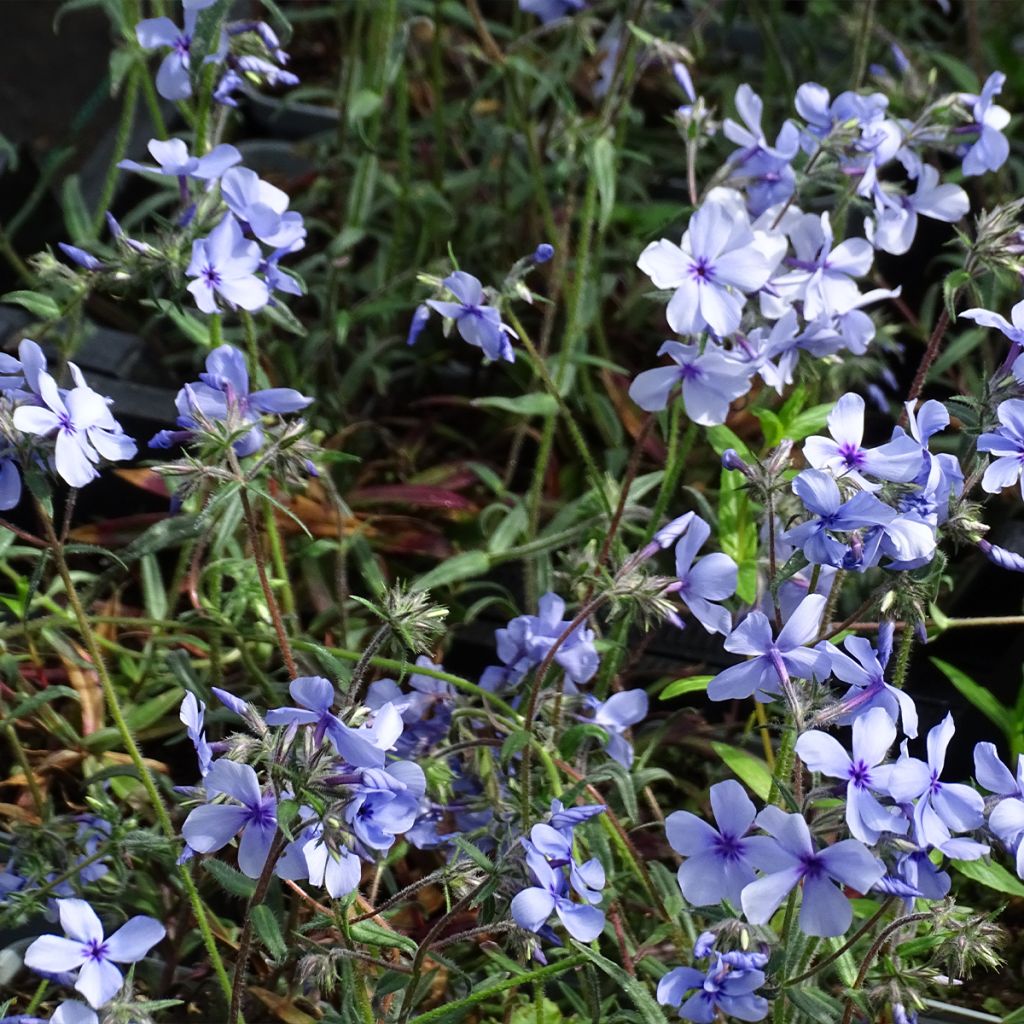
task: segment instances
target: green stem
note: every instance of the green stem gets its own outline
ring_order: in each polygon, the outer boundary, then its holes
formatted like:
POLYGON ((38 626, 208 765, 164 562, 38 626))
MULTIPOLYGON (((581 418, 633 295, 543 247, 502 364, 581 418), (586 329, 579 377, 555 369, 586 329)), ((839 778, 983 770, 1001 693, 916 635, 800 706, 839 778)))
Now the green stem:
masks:
MULTIPOLYGON (((122 711, 117 693, 85 611, 79 599, 63 549, 48 512, 39 500, 35 498, 35 506, 49 544, 70 605, 94 669, 99 677, 105 701, 128 755, 147 794, 161 830, 170 842, 176 842, 178 837, 152 775, 137 745, 122 711)), ((209 924, 206 911, 187 864, 180 864, 179 873, 201 932, 205 948, 226 999, 230 1000, 231 985, 209 924)))
POLYGON ((697 424, 690 422, 680 442, 680 434, 682 415, 682 402, 680 398, 672 405, 669 429, 669 444, 666 459, 666 468, 643 542, 648 543, 659 527, 677 487, 697 435, 697 424))
POLYGON ((512 311, 506 309, 506 314, 531 358, 537 372, 548 391, 555 400, 572 440, 608 516, 612 515, 612 509, 605 491, 604 478, 594 460, 572 413, 547 369, 545 364, 519 320, 512 311))
POLYGON ((909 623, 905 623, 902 633, 891 684, 898 689, 902 689, 905 683, 914 641, 914 627, 909 623))
POLYGON ((223 344, 222 318, 221 314, 211 314, 208 318, 208 336, 211 349, 218 347, 223 344))
POLYGON ((8 710, 4 702, 0 698, 0 722, 14 752, 15 758, 22 770, 38 816, 43 821, 46 816, 46 805, 24 748, 18 736, 13 722, 8 718, 8 710))
POLYGON ((147 68, 140 62, 129 72, 122 103, 121 114, 110 162, 92 224, 93 234, 97 236, 105 222, 106 213, 111 204, 120 172, 118 165, 126 153, 134 123, 141 79, 148 76, 147 68))

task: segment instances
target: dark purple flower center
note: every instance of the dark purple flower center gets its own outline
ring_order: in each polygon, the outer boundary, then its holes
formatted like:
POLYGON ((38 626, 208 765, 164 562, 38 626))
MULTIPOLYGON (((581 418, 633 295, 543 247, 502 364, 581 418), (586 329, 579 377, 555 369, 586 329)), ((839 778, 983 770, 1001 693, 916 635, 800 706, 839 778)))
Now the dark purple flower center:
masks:
POLYGON ((862 760, 858 760, 851 765, 849 779, 857 789, 867 789, 871 783, 871 768, 862 760))
POLYGON ((202 268, 201 274, 202 280, 206 283, 208 287, 213 288, 219 286, 221 282, 221 276, 219 272, 214 266, 208 264, 202 268))
POLYGON ((192 38, 189 34, 182 33, 174 41, 172 48, 177 55, 182 58, 189 57, 192 38))
POLYGON ((276 825, 276 807, 273 798, 265 798, 257 805, 249 808, 250 813, 249 818, 250 823, 262 828, 276 825))
POLYGON ((698 380, 702 378, 703 372, 695 363, 687 363, 680 366, 680 375, 683 380, 698 380))
POLYGON ((801 855, 800 860, 800 870, 802 879, 809 880, 820 878, 826 876, 825 867, 818 853, 813 852, 801 855))
POLYGON ((932 795, 936 795, 942 790, 943 786, 938 777, 938 772, 933 770, 931 776, 929 786, 929 793, 932 795))
POLYGON ((94 940, 89 941, 86 945, 83 946, 82 953, 88 959, 96 961, 101 961, 107 959, 107 947, 103 940, 94 940))
POLYGON ((742 838, 726 832, 722 832, 713 841, 713 846, 718 857, 726 861, 735 862, 742 859, 744 852, 744 844, 742 838))
POLYGON ((714 275, 714 268, 705 258, 701 257, 691 264, 690 269, 691 276, 699 282, 712 282, 714 275))
POLYGON ((864 465, 865 459, 865 455, 860 446, 852 443, 847 442, 839 445, 838 454, 848 469, 859 469, 864 465))
POLYGON ((62 431, 72 435, 76 432, 74 424, 72 421, 69 413, 66 412, 59 414, 59 429, 62 431))

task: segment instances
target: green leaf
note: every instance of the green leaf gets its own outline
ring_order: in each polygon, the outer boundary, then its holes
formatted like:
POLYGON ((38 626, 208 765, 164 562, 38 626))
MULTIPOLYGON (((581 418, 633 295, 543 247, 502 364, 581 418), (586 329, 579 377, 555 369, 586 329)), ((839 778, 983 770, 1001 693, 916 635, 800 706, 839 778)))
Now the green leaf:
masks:
POLYGON ((952 860, 950 864, 958 873, 989 889, 1016 897, 1024 897, 1024 883, 999 863, 986 859, 971 861, 952 860))
POLYGON ((711 745, 715 752, 743 783, 762 800, 767 801, 772 787, 772 774, 767 764, 761 759, 741 749, 722 742, 712 741, 711 745))
POLYGON ((969 702, 996 725, 1012 740, 1013 725, 1014 717, 1011 710, 1007 708, 985 688, 954 666, 933 656, 931 661, 969 702))
POLYGON ((477 398, 470 403, 475 407, 495 409, 513 413, 524 417, 541 416, 545 417, 555 415, 558 411, 558 403, 552 395, 545 393, 533 393, 515 397, 506 397, 500 396, 477 398))
POLYGON ((148 553, 140 560, 141 580, 145 608, 152 619, 163 619, 167 612, 168 605, 166 592, 160 572, 159 564, 152 553, 148 553))
POLYGON ((250 912, 256 933, 275 962, 281 962, 287 958, 288 948, 278 922, 271 908, 265 903, 251 908, 250 912))
POLYGON ((767 409, 754 409, 750 410, 760 422, 765 441, 769 447, 773 447, 779 443, 785 435, 784 423, 777 414, 767 409))
POLYGON ((0 302, 13 304, 21 306, 40 319, 49 321, 59 319, 61 315, 60 307, 52 297, 37 292, 26 290, 17 290, 0 295, 0 302))
POLYGON ((794 441, 799 441, 822 430, 825 426, 828 416, 833 408, 833 404, 821 404, 807 409, 795 416, 786 424, 784 436, 794 441))
POLYGON ((785 990, 785 994, 795 1007, 810 1020, 818 1024, 834 1024, 841 1019, 844 1005, 818 988, 796 988, 785 990))
POLYGON ((64 221, 72 242, 79 246, 95 237, 91 225, 91 219, 81 189, 78 174, 71 174, 65 180, 62 187, 62 207, 64 215, 64 221))
POLYGON ((956 299, 961 289, 971 281, 971 274, 964 269, 959 269, 952 272, 945 277, 942 288, 943 302, 950 317, 955 321, 956 317, 956 299))
POLYGON ((132 731, 141 731, 159 721, 172 709, 180 704, 182 697, 181 692, 176 688, 148 700, 141 704, 134 707, 124 715, 132 731))
POLYGON ((754 457, 749 448, 732 430, 723 425, 706 428, 706 438, 717 455, 721 456, 725 450, 732 448, 746 461, 751 462, 755 461, 754 457))
POLYGON ((492 554, 500 554, 509 550, 526 530, 528 526, 528 516, 524 505, 520 502, 507 510, 500 523, 490 534, 487 545, 488 552, 492 554))
POLYGON ((490 560, 485 552, 479 551, 469 551, 455 555, 422 576, 412 584, 411 589, 416 591, 431 590, 485 574, 490 569, 490 560))
POLYGON ((61 685, 50 685, 44 690, 28 697, 18 703, 6 716, 7 721, 26 717, 34 712, 37 708, 62 697, 78 700, 78 695, 74 689, 61 685))
POLYGON ((706 690, 709 683, 714 677, 710 675, 697 675, 679 679, 668 684, 659 695, 659 700, 666 700, 676 696, 706 690))
POLYGON ((382 99, 380 94, 370 89, 359 89, 352 98, 348 106, 347 115, 350 124, 362 120, 376 112, 381 107, 382 99))
POLYGON ((384 948, 398 947, 413 955, 417 952, 417 945, 415 940, 392 929, 388 929, 371 920, 354 923, 350 928, 352 938, 357 942, 384 948))
POLYGON ((746 478, 739 474, 723 468, 720 477, 718 528, 722 551, 732 557, 738 567, 737 595, 746 603, 752 604, 756 598, 757 584, 757 532, 746 487, 746 478))
POLYGON ((223 861, 212 859, 203 861, 203 869, 214 878, 225 891, 232 895, 246 899, 250 898, 255 889, 255 881, 249 878, 223 861))
POLYGON ((588 153, 588 162, 597 187, 599 200, 599 224, 602 229, 608 225, 614 208, 616 189, 616 149, 610 132, 606 132, 595 140, 588 153))

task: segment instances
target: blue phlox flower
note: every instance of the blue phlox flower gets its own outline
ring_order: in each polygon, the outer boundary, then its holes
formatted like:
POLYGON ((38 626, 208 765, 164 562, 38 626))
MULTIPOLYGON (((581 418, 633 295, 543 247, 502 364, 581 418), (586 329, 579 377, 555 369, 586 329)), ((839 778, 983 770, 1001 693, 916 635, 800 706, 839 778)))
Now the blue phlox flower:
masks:
POLYGON ((526 930, 539 933, 554 912, 571 936, 581 942, 591 942, 603 932, 605 920, 603 912, 588 903, 576 903, 571 899, 564 872, 551 866, 543 855, 528 844, 526 855, 527 866, 537 885, 526 888, 516 894, 511 903, 511 914, 517 925, 526 930))
POLYGON ((833 534, 848 534, 868 527, 889 525, 896 517, 895 511, 866 491, 859 491, 844 503, 837 484, 830 474, 820 470, 804 470, 792 482, 793 491, 801 500, 808 511, 815 517, 788 530, 784 535, 785 540, 802 550, 811 563, 842 567, 848 550, 847 543, 836 538, 833 534))
MULTIPOLYGON (((301 296, 305 294, 305 286, 299 277, 279 267, 279 260, 293 250, 286 248, 275 249, 272 254, 261 261, 259 270, 263 275, 270 293, 279 292, 295 296, 301 296)), ((276 300, 272 296, 268 303, 272 306, 276 304, 276 300)))
POLYGON ((381 768, 363 769, 359 782, 352 786, 354 796, 344 808, 344 818, 358 843, 371 849, 386 850, 392 846, 396 837, 411 828, 418 815, 421 801, 425 792, 425 779, 422 769, 414 762, 398 761, 381 768))
POLYGON ((1011 115, 1007 110, 994 103, 994 97, 1000 94, 1006 80, 1005 74, 999 71, 991 73, 984 84, 980 95, 962 94, 960 99, 970 104, 973 118, 970 128, 978 132, 978 138, 967 150, 963 160, 963 175, 974 176, 989 171, 997 171, 1009 157, 1009 144, 1002 130, 1008 125, 1011 115))
POLYGON ((575 827, 604 812, 606 808, 604 804, 584 805, 565 807, 559 799, 551 799, 549 825, 558 831, 566 838, 570 838, 575 827))
POLYGON ((583 696, 583 705, 591 714, 591 721, 605 730, 608 736, 604 749, 610 757, 628 770, 632 765, 634 757, 633 747, 625 735, 627 729, 643 720, 648 712, 648 695, 641 688, 614 694, 603 702, 590 695, 583 696))
POLYGON ((264 866, 277 830, 277 801, 273 795, 261 792, 255 771, 251 766, 221 758, 212 764, 205 778, 205 789, 211 801, 191 810, 183 825, 182 833, 190 848, 197 853, 210 853, 224 848, 239 832, 238 862, 240 870, 250 878, 258 878, 264 866), (214 798, 221 795, 229 797, 235 803, 214 803, 214 798))
POLYGON ((944 720, 928 732, 927 741, 927 762, 911 757, 904 751, 892 768, 889 783, 889 794, 900 803, 915 801, 913 817, 918 842, 946 850, 953 832, 969 832, 981 826, 984 818, 984 798, 968 785, 940 781, 948 745, 955 731, 952 715, 948 713, 944 720))
POLYGON ((739 326, 747 295, 766 285, 773 267, 754 244, 755 240, 745 209, 709 197, 693 215, 679 245, 663 239, 650 243, 638 259, 637 266, 651 278, 657 288, 674 290, 665 313, 674 332, 685 335, 697 334, 709 329, 721 337, 732 334, 739 326))
POLYGON ((668 972, 658 983, 657 997, 659 1004, 677 1007, 680 1018, 702 1024, 712 1024, 725 1016, 745 1021, 762 1021, 769 1011, 768 1000, 755 992, 766 982, 763 970, 730 964, 722 954, 715 954, 715 958, 706 972, 692 967, 679 967, 668 972))
POLYGON ((873 846, 884 832, 904 834, 910 825, 897 808, 881 806, 875 794, 888 795, 888 782, 891 766, 882 764, 896 738, 896 727, 884 708, 874 707, 855 718, 852 730, 852 750, 849 754, 836 738, 822 731, 812 730, 801 734, 796 745, 796 752, 810 770, 834 778, 846 781, 846 820, 853 838, 873 846))
POLYGON ((191 51, 198 11, 197 6, 185 7, 183 28, 179 28, 168 16, 146 19, 138 23, 135 30, 136 37, 141 47, 146 50, 168 47, 169 51, 161 62, 156 79, 156 89, 163 98, 174 101, 188 99, 192 94, 190 67, 191 51))
POLYGON ((1007 769, 998 756, 995 745, 989 742, 983 742, 976 745, 974 755, 976 780, 989 791, 1001 797, 989 813, 988 826, 992 833, 1015 855, 1017 874, 1024 879, 1024 793, 1024 755, 1018 755, 1016 777, 1007 769))
POLYGON ((903 733, 910 738, 916 738, 918 731, 918 716, 916 706, 910 695, 885 681, 885 670, 891 655, 891 635, 888 643, 883 642, 885 634, 880 632, 879 649, 875 649, 866 638, 852 636, 844 640, 845 653, 830 643, 825 645, 831 664, 832 675, 851 686, 841 702, 844 715, 838 719, 841 724, 849 724, 859 716, 874 708, 883 708, 893 723, 901 719, 903 733))
POLYGON ((748 391, 752 369, 729 359, 723 350, 710 344, 702 350, 697 346, 666 340, 659 349, 657 355, 668 355, 675 365, 643 371, 635 378, 629 389, 630 398, 646 411, 658 411, 666 407, 675 388, 681 386, 681 397, 688 417, 695 423, 706 426, 725 423, 731 402, 748 391))
POLYGON ((478 279, 463 271, 455 271, 443 280, 442 284, 452 293, 456 301, 427 300, 426 305, 455 323, 461 337, 468 343, 481 349, 488 359, 514 362, 514 351, 509 338, 517 336, 512 329, 501 321, 499 309, 486 303, 482 284, 478 279))
POLYGON ((242 167, 232 167, 221 178, 221 193, 231 211, 252 233, 258 240, 275 249, 290 252, 299 251, 305 244, 306 231, 301 213, 288 210, 290 200, 287 193, 262 179, 252 170, 242 167))
POLYGON ((960 312, 957 317, 970 320, 981 326, 998 329, 1016 346, 1024 348, 1024 299, 1012 307, 1009 320, 997 313, 977 307, 960 312))
POLYGON ((239 307, 251 312, 263 308, 269 302, 269 290, 266 282, 254 276, 263 259, 258 244, 245 238, 235 217, 229 211, 206 238, 193 241, 191 260, 186 271, 187 276, 194 279, 188 286, 200 311, 211 314, 223 312, 217 301, 218 295, 230 309, 239 307))
POLYGON ((415 345, 423 331, 429 321, 430 315, 430 308, 426 303, 422 303, 417 306, 411 319, 406 341, 407 346, 415 345))
POLYGON ((697 552, 711 535, 710 526, 700 517, 694 516, 675 548, 675 569, 678 582, 669 587, 668 591, 677 594, 692 614, 708 632, 726 634, 732 630, 732 617, 728 610, 716 603, 728 599, 736 592, 738 569, 732 557, 720 552, 711 553, 694 561, 697 552))
POLYGON ((392 705, 386 704, 376 711, 374 728, 352 727, 342 722, 331 710, 335 700, 334 686, 324 677, 298 677, 289 684, 289 693, 298 706, 267 710, 266 717, 267 725, 313 726, 315 744, 321 743, 325 736, 344 760, 355 767, 378 768, 383 766, 386 758, 386 750, 392 747, 398 736, 391 736, 396 726, 400 736, 402 725, 401 716, 392 705), (381 743, 384 739, 390 740, 386 747, 381 743))
MULTIPOLYGON (((48 373, 40 372, 34 375, 41 401, 40 405, 21 405, 14 411, 13 422, 16 428, 26 433, 54 440, 54 461, 57 472, 70 486, 80 488, 99 476, 95 466, 102 457, 110 461, 121 461, 133 457, 137 450, 135 442, 125 434, 111 414, 107 400, 90 388, 81 384, 62 395, 54 380, 48 373)), ((26 370, 26 378, 33 374, 26 370)))
POLYGON ((824 596, 813 594, 803 598, 775 639, 769 619, 762 612, 752 611, 726 639, 723 647, 732 653, 750 656, 749 660, 725 669, 711 680, 708 687, 708 698, 718 701, 754 696, 759 701, 769 701, 790 678, 825 678, 830 668, 828 656, 823 651, 805 646, 817 637, 826 601, 824 596))
MULTIPOLYGON (((496 666, 486 672, 480 684, 488 688, 494 685, 518 682, 528 671, 541 663, 556 641, 572 622, 564 618, 565 602, 556 594, 549 592, 539 599, 537 615, 523 615, 511 620, 506 628, 497 630, 495 634, 498 655, 505 668, 496 666)), ((595 675, 600 663, 600 658, 594 645, 594 632, 581 625, 577 626, 557 650, 554 660, 573 684, 585 684, 595 675)))
MULTIPOLYGON (((188 179, 192 178, 208 183, 216 181, 230 168, 241 162, 241 153, 231 144, 219 144, 203 157, 191 156, 185 142, 179 139, 160 140, 155 138, 146 145, 157 166, 147 165, 126 159, 118 163, 119 168, 141 173, 149 173, 177 178, 182 184, 183 190, 188 179)), ((111 229, 116 238, 124 233, 114 220, 111 229)), ((113 220, 108 214, 108 223, 113 220)))
MULTIPOLYGON (((995 457, 986 469, 982 481, 982 488, 989 493, 996 493, 1019 482, 1024 464, 1024 399, 1009 399, 1000 403, 996 411, 1000 426, 996 430, 984 433, 978 438, 977 447, 979 452, 987 452, 995 457)), ((1024 482, 1021 482, 1021 492, 1024 497, 1024 482)))
POLYGON ((735 95, 735 103, 742 125, 728 117, 723 123, 723 131, 727 138, 741 148, 730 156, 729 162, 731 169, 729 181, 742 185, 747 193, 751 215, 758 216, 767 209, 787 200, 793 193, 795 186, 795 176, 790 163, 799 150, 799 128, 789 121, 784 122, 774 145, 768 143, 761 125, 764 102, 746 83, 739 85, 735 95))
POLYGON ((793 889, 802 886, 799 926, 806 935, 829 937, 845 934, 852 922, 853 912, 848 899, 834 882, 866 894, 885 873, 884 865, 857 839, 844 840, 820 850, 816 848, 805 820, 800 814, 787 814, 777 807, 769 806, 760 812, 755 823, 777 840, 770 854, 761 853, 763 876, 746 886, 740 896, 744 913, 751 924, 766 924, 793 889))
POLYGON ((231 345, 221 345, 206 357, 205 372, 200 374, 200 380, 180 390, 175 403, 179 414, 178 425, 186 430, 195 430, 198 425, 195 417, 200 414, 210 421, 237 421, 241 427, 248 425, 249 429, 232 444, 240 457, 251 455, 263 446, 264 436, 261 423, 263 415, 280 415, 300 411, 314 400, 290 388, 272 388, 251 392, 245 356, 231 345))
POLYGON ((301 850, 305 861, 309 881, 312 885, 325 888, 332 898, 337 899, 357 890, 361 879, 361 859, 344 845, 330 842, 325 838, 323 825, 316 825, 302 843, 301 850))
POLYGON ((749 834, 757 813, 754 805, 740 784, 734 780, 726 780, 710 787, 710 800, 716 828, 688 811, 675 811, 666 818, 666 835, 672 848, 687 859, 678 869, 678 882, 684 898, 693 906, 708 906, 727 900, 738 909, 743 888, 755 880, 755 869, 758 865, 758 851, 770 848, 771 841, 768 837, 749 834))
MULTIPOLYGON (((79 863, 95 855, 100 849, 102 845, 110 840, 112 829, 110 822, 91 813, 84 813, 76 817, 77 825, 75 839, 81 850, 81 855, 78 859, 79 863)), ((85 865, 78 872, 80 880, 89 883, 97 881, 109 874, 109 867, 100 860, 85 865)))
POLYGON ((861 294, 853 278, 865 276, 870 269, 874 257, 872 245, 866 239, 850 238, 833 247, 833 235, 828 212, 819 215, 805 214, 797 220, 789 234, 795 255, 786 260, 791 272, 772 279, 772 287, 791 302, 802 302, 804 320, 811 321, 823 314, 831 316, 854 308, 861 294))
POLYGON ((867 237, 877 248, 895 255, 902 255, 910 249, 917 231, 918 215, 949 223, 956 223, 970 211, 970 201, 965 191, 956 184, 939 184, 939 171, 931 165, 923 165, 913 193, 905 194, 878 191, 876 195, 876 217, 873 223, 869 220, 865 224, 867 237))
POLYGON ((104 937, 102 924, 89 904, 84 899, 57 900, 61 924, 67 937, 48 935, 36 939, 25 952, 25 962, 31 969, 49 974, 78 970, 75 987, 95 1010, 102 1007, 114 997, 123 985, 123 976, 115 964, 134 963, 144 958, 151 948, 163 939, 166 933, 164 927, 155 919, 140 915, 132 918, 110 936, 104 937))
POLYGON ((212 763, 213 757, 211 748, 206 739, 204 728, 204 714, 206 707, 204 702, 198 700, 193 693, 187 693, 182 702, 179 718, 186 728, 187 735, 195 747, 201 776, 205 777, 212 763))
POLYGON ((827 469, 834 476, 854 481, 863 491, 879 490, 879 485, 871 483, 866 477, 905 483, 913 482, 921 471, 923 459, 920 445, 909 436, 899 437, 876 448, 864 448, 863 443, 865 402, 859 394, 846 393, 837 401, 827 420, 830 437, 814 436, 807 438, 804 447, 804 456, 814 469, 827 469))

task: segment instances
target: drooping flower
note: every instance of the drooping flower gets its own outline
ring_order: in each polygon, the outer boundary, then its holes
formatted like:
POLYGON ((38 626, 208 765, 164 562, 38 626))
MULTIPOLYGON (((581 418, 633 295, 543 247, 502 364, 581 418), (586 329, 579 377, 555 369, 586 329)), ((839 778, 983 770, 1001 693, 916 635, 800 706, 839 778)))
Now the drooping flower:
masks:
POLYGON ((913 193, 905 195, 879 192, 876 196, 877 213, 872 232, 867 237, 878 249, 897 255, 905 254, 910 248, 916 235, 918 215, 949 223, 955 223, 969 212, 970 202, 966 193, 960 186, 953 184, 939 184, 939 171, 930 165, 923 165, 913 193))
POLYGON ((921 761, 904 753, 892 767, 889 783, 889 794, 900 803, 916 801, 913 812, 915 831, 920 842, 941 849, 949 843, 952 833, 970 831, 981 826, 983 820, 984 800, 976 790, 967 785, 940 781, 947 748, 955 730, 952 714, 947 714, 943 721, 929 731, 927 739, 927 761, 921 761))
POLYGON ((837 477, 844 477, 853 481, 863 490, 877 490, 879 486, 868 481, 865 476, 883 480, 908 483, 914 480, 921 469, 922 459, 920 446, 911 438, 906 436, 895 439, 876 448, 864 448, 863 443, 865 402, 859 394, 847 393, 837 401, 827 420, 830 437, 812 436, 805 441, 804 455, 813 468, 827 470, 837 477))
POLYGON ((708 426, 724 423, 728 415, 730 403, 748 391, 750 375, 742 366, 727 358, 721 350, 709 345, 703 351, 697 346, 666 340, 659 349, 657 355, 668 355, 676 365, 641 371, 630 386, 629 395, 644 411, 659 411, 667 406, 672 391, 679 385, 687 416, 697 424, 708 426))
POLYGON ((228 212, 207 238, 196 239, 193 243, 191 260, 185 274, 194 280, 187 286, 201 311, 212 314, 223 312, 217 301, 218 296, 232 309, 239 307, 251 312, 263 308, 269 300, 269 290, 266 282, 254 276, 263 258, 258 244, 245 238, 237 220, 228 212))
POLYGON ((717 701, 753 696, 760 701, 769 701, 791 677, 806 678, 824 678, 829 668, 829 659, 823 651, 805 646, 817 636, 826 601, 824 595, 812 594, 803 599, 775 639, 769 619, 762 612, 752 611, 725 640, 724 648, 732 653, 751 656, 749 660, 723 670, 708 685, 708 697, 717 701))
POLYGON ((857 717, 853 722, 852 752, 848 753, 835 737, 815 729, 804 733, 797 740, 796 752, 810 770, 847 782, 846 803, 846 819, 852 836, 869 845, 875 845, 883 832, 906 833, 909 824, 896 808, 884 808, 874 794, 887 795, 891 767, 882 764, 896 737, 896 727, 884 709, 876 707, 857 717))
POLYGON ((511 905, 511 915, 519 926, 531 932, 539 932, 554 912, 571 936, 581 942, 591 942, 603 932, 605 917, 602 911, 588 903, 578 903, 572 900, 563 870, 552 867, 541 852, 527 844, 526 863, 537 885, 525 888, 514 896, 511 905))
POLYGON ((677 584, 671 584, 666 592, 676 593, 696 619, 711 633, 728 634, 733 626, 729 611, 716 603, 732 596, 737 587, 738 569, 732 557, 720 552, 713 552, 694 561, 696 553, 710 536, 710 526, 701 518, 694 515, 685 532, 676 544, 675 552, 677 584))
POLYGON ((187 735, 195 747, 201 776, 205 777, 211 765, 213 758, 212 749, 207 741, 203 726, 206 706, 204 702, 198 700, 193 693, 187 693, 180 708, 179 719, 186 727, 187 735))
POLYGON ((751 924, 766 924, 793 889, 802 885, 802 898, 799 915, 799 927, 807 935, 829 937, 845 934, 852 922, 853 910, 843 890, 833 882, 865 894, 885 874, 885 868, 862 843, 854 839, 844 840, 820 850, 816 848, 805 820, 799 813, 787 814, 777 807, 769 806, 760 812, 755 822, 775 839, 771 870, 744 888, 741 898, 744 913, 751 924))
POLYGON ((757 812, 742 786, 734 780, 727 780, 711 786, 710 801, 717 829, 686 810, 673 812, 665 821, 666 835, 672 848, 687 859, 680 867, 677 875, 680 888, 687 901, 696 906, 709 906, 728 899, 738 909, 743 888, 754 881, 759 849, 770 848, 771 841, 767 837, 748 835, 757 812))
POLYGON ((429 299, 426 304, 444 317, 454 320, 461 337, 468 343, 481 349, 489 359, 514 362, 515 356, 509 337, 517 337, 514 331, 501 321, 500 312, 485 301, 482 284, 478 279, 463 271, 455 271, 442 282, 455 298, 455 302, 429 299))
POLYGON ((211 853, 223 848, 239 833, 238 863, 240 870, 250 878, 258 878, 263 869, 277 830, 277 802, 273 795, 261 792, 255 771, 251 766, 221 758, 213 763, 205 777, 205 788, 212 801, 192 809, 182 827, 182 833, 190 848, 198 853, 211 853), (225 794, 237 803, 213 803, 213 797, 225 794))
POLYGON ((999 330, 1018 347, 1024 347, 1024 301, 1016 303, 1012 308, 1009 321, 1000 314, 976 307, 964 311, 958 314, 958 318, 971 320, 981 326, 995 328, 999 330))
POLYGON ((649 243, 636 264, 661 289, 675 289, 666 311, 669 324, 678 334, 697 334, 709 329, 722 338, 738 329, 747 294, 763 288, 771 273, 771 266, 753 244, 754 234, 744 211, 736 211, 724 202, 708 200, 693 215, 679 246, 665 239, 649 243))
POLYGON ((582 696, 584 706, 591 714, 590 721, 604 729, 608 735, 604 748, 608 755, 628 770, 632 766, 634 755, 633 747, 625 735, 625 731, 645 718, 648 711, 648 696, 641 688, 617 693, 602 701, 591 695, 582 696))
POLYGON ((107 400, 83 383, 62 395, 54 380, 48 373, 40 372, 36 378, 42 405, 21 405, 14 411, 13 422, 16 429, 41 437, 54 437, 54 461, 58 474, 72 487, 81 488, 100 475, 95 467, 102 457, 114 462, 132 458, 137 450, 135 442, 125 434, 112 415, 107 400))
POLYGON ((123 985, 123 976, 115 965, 134 963, 142 959, 166 934, 164 926, 150 916, 134 916, 108 937, 104 937, 102 924, 89 904, 81 899, 62 899, 57 901, 61 924, 67 937, 44 935, 34 941, 25 952, 25 962, 31 969, 49 974, 78 971, 75 987, 95 1010, 102 1007, 114 997, 123 985))
MULTIPOLYGON (((516 683, 531 669, 540 665, 557 640, 570 626, 571 620, 564 619, 565 603, 558 595, 548 592, 538 601, 538 615, 523 615, 511 620, 506 628, 497 630, 495 634, 498 655, 504 666, 494 666, 486 670, 480 684, 489 689, 516 683)), ((568 680, 575 684, 585 684, 595 675, 600 663, 600 658, 594 645, 594 632, 581 624, 569 634, 556 651, 554 661, 565 673, 568 680)))
POLYGON ((968 148, 963 161, 963 175, 974 176, 989 171, 997 171, 1009 157, 1009 144, 1003 132, 1012 117, 1008 111, 994 103, 994 97, 1000 94, 1007 78, 1005 74, 997 71, 990 74, 983 87, 980 95, 964 94, 961 98, 971 104, 973 119, 972 128, 978 131, 978 139, 968 148))
POLYGON ((242 167, 233 167, 224 174, 221 183, 221 193, 231 211, 242 223, 247 225, 256 238, 275 249, 293 253, 305 245, 306 231, 301 213, 288 210, 290 200, 287 193, 262 179, 252 170, 242 167))
POLYGON ((314 727, 314 743, 319 744, 326 736, 343 759, 355 767, 378 768, 384 766, 387 750, 393 745, 395 728, 401 732, 401 719, 394 706, 386 705, 378 712, 377 722, 383 729, 354 728, 343 723, 331 710, 336 698, 333 685, 324 677, 298 677, 289 684, 289 692, 298 706, 267 710, 266 719, 268 725, 309 725, 314 727), (384 739, 392 740, 386 747, 381 744, 384 739))

